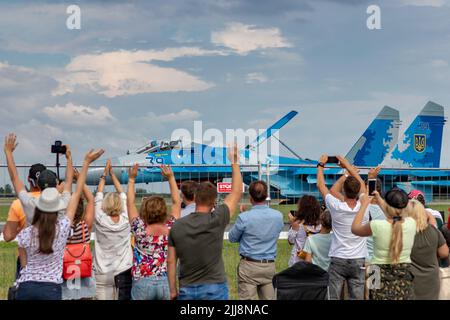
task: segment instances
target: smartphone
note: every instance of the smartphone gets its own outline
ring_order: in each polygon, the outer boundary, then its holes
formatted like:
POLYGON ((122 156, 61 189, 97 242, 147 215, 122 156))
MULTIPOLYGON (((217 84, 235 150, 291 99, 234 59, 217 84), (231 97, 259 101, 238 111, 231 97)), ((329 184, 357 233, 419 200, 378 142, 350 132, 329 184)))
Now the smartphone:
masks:
POLYGON ((369 179, 368 182, 368 194, 371 195, 372 195, 375 190, 376 190, 377 184, 377 180, 375 179, 369 179))
POLYGON ((327 163, 334 164, 339 164, 339 161, 337 157, 335 156, 329 156, 327 162, 327 163))

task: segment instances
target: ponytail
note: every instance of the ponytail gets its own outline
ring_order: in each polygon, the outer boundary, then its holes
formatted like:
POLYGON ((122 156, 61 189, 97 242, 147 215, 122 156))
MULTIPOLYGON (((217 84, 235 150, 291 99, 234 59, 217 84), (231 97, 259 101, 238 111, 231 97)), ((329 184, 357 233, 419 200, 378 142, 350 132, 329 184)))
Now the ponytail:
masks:
POLYGON ((392 264, 397 264, 399 260, 399 258, 403 248, 403 231, 402 227, 403 223, 403 220, 396 221, 398 219, 394 219, 392 226, 392 234, 390 243, 389 248, 389 252, 392 264))

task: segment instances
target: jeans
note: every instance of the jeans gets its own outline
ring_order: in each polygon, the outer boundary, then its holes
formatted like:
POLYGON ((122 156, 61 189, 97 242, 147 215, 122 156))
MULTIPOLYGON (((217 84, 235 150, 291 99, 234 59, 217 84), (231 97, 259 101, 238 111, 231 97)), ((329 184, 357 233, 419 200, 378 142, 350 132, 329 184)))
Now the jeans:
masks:
POLYGON ((340 300, 344 282, 347 282, 349 297, 350 300, 364 300, 365 278, 365 258, 357 259, 346 259, 331 257, 330 267, 328 271, 329 275, 329 296, 330 300, 340 300))
POLYGON ((152 277, 147 277, 137 280, 133 280, 132 286, 131 295, 132 300, 170 300, 170 292, 169 287, 168 280, 167 276, 150 276, 152 277))
POLYGON ((62 300, 62 295, 61 284, 52 283, 48 282, 39 282, 30 281, 24 282, 19 284, 19 287, 16 296, 16 300, 62 300))
POLYGON ((226 282, 222 283, 197 285, 192 285, 181 287, 179 290, 178 300, 228 300, 228 286, 226 282))

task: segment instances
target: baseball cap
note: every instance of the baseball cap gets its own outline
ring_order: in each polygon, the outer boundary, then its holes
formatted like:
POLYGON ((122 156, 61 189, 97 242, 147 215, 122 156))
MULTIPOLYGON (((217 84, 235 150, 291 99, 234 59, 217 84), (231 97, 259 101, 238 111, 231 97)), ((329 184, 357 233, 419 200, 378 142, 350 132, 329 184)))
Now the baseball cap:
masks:
POLYGON ((41 190, 42 191, 46 189, 47 188, 55 188, 57 185, 57 177, 55 173, 53 171, 46 169, 39 174, 38 183, 38 185, 41 190))
POLYGON ((417 199, 417 198, 420 194, 423 198, 424 196, 424 195, 422 191, 418 190, 412 190, 408 195, 409 198, 412 199, 417 199))
POLYGON ((42 164, 38 163, 32 165, 29 170, 29 174, 28 176, 32 182, 34 188, 35 187, 39 184, 37 184, 39 176, 42 171, 46 170, 46 166, 42 164))

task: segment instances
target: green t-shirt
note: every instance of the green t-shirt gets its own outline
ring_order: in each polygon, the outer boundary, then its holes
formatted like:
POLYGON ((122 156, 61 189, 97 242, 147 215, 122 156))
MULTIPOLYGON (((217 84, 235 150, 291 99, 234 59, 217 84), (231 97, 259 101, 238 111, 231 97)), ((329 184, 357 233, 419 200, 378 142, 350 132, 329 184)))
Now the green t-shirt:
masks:
POLYGON ((323 234, 319 233, 311 236, 307 238, 305 245, 303 249, 306 252, 312 254, 312 263, 320 267, 326 271, 328 271, 329 266, 330 262, 329 252, 331 244, 331 233, 323 234))
MULTIPOLYGON (((371 264, 391 264, 391 261, 389 253, 389 249, 392 232, 392 224, 385 220, 372 220, 370 223, 373 239, 373 247, 374 249, 371 264)), ((403 246, 398 263, 411 263, 410 255, 414 242, 416 231, 416 223, 414 219, 407 217, 402 224, 403 236, 403 246)))

